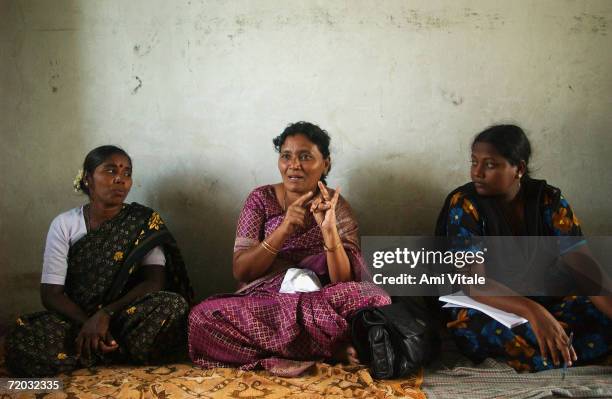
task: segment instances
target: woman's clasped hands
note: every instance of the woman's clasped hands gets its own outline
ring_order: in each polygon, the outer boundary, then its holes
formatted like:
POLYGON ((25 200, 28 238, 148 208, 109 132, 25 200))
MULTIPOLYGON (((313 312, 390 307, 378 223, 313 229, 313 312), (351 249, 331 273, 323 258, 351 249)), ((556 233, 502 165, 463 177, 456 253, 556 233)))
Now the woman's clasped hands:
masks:
POLYGON ((319 192, 313 199, 314 192, 310 191, 301 196, 287 207, 285 217, 282 224, 289 234, 293 233, 299 227, 305 227, 308 213, 312 214, 316 222, 320 227, 322 231, 328 231, 336 226, 336 217, 335 210, 339 199, 340 189, 336 189, 332 197, 326 186, 320 181, 318 182, 319 192))
POLYGON ((107 353, 115 351, 119 346, 111 334, 109 327, 110 323, 110 316, 105 312, 101 310, 97 312, 84 323, 75 341, 76 345, 76 357, 85 360, 85 364, 90 361, 93 353, 107 353))

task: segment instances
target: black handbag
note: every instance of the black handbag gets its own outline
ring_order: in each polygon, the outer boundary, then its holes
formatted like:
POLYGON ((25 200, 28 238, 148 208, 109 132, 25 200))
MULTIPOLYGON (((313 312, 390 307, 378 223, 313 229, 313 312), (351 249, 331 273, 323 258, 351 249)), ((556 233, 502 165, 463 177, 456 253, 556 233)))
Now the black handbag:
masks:
POLYGON ((429 320, 425 308, 421 307, 413 301, 407 301, 376 308, 365 308, 356 312, 352 319, 352 339, 360 360, 368 364, 372 377, 379 379, 400 378, 415 374, 422 366, 426 365, 437 356, 440 346, 440 340, 433 322, 429 320))

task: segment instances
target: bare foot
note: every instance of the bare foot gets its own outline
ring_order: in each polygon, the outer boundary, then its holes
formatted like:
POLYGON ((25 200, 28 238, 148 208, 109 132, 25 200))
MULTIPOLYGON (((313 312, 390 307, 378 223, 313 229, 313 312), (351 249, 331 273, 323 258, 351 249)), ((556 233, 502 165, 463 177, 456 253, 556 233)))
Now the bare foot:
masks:
POLYGON ((332 359, 347 365, 356 365, 360 364, 357 352, 355 348, 349 343, 345 343, 338 346, 333 355, 332 359))

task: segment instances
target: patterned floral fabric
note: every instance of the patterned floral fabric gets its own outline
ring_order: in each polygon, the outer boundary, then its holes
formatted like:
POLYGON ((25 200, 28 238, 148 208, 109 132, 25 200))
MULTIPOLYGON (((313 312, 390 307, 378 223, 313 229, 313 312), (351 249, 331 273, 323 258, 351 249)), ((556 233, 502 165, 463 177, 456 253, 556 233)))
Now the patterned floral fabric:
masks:
MULTIPOLYGON (((278 292, 284 275, 282 271, 252 282, 237 293, 212 297, 196 306, 191 312, 189 322, 189 352, 194 363, 206 368, 232 366, 247 370, 262 367, 278 375, 296 376, 313 364, 314 360, 330 358, 337 347, 350 341, 348 317, 362 307, 387 305, 391 301, 385 293, 372 284, 355 281, 325 285, 319 292, 284 294, 278 292)), ((247 199, 238 223, 235 251, 247 249, 257 245, 277 228, 285 216, 277 200, 272 186, 264 186, 253 191, 247 199)), ((298 267, 311 269, 320 276, 321 281, 329 281, 322 237, 314 218, 310 217, 305 227, 300 229, 284 243, 278 258, 291 261, 298 267)), ((356 223, 346 202, 341 196, 336 213, 338 228, 343 245, 349 257, 354 276, 360 276, 363 268, 356 223)))
MULTIPOLYGON (((82 369, 57 376, 63 382, 63 389, 59 391, 49 391, 46 397, 57 399, 70 398, 201 398, 205 399, 228 398, 252 398, 275 399, 292 398, 315 399, 365 398, 393 399, 398 398, 426 399, 420 388, 423 380, 422 374, 415 377, 389 381, 374 381, 367 370, 360 366, 348 367, 332 366, 319 362, 299 378, 285 378, 276 376, 264 371, 251 372, 228 368, 219 368, 204 370, 185 363, 171 363, 163 366, 142 366, 138 367, 122 365, 96 366, 86 369, 82 369)), ((0 378, 8 375, 4 366, 3 346, 0 337, 0 378)), ((45 394, 29 392, 16 395, 13 397, 26 398, 41 397, 45 394)), ((0 389, 0 395, 11 394, 0 389)))
POLYGON ((142 259, 153 247, 162 246, 166 257, 167 291, 152 293, 134 301, 112 319, 110 330, 120 347, 118 351, 105 356, 97 353, 87 365, 76 359, 74 342, 81 327, 65 317, 54 312, 44 311, 18 317, 14 328, 7 338, 7 365, 16 375, 31 376, 47 376, 69 371, 80 366, 90 366, 95 363, 122 360, 145 363, 159 361, 170 354, 186 352, 186 319, 192 294, 185 268, 175 243, 159 214, 141 205, 134 203, 123 207, 119 214, 82 238, 71 246, 68 257, 68 271, 65 288, 66 295, 90 316, 104 305, 114 302, 139 283, 138 270, 142 259))
MULTIPOLYGON (((538 371, 555 368, 551 359, 543 359, 540 354, 538 344, 530 324, 526 323, 511 329, 504 326, 495 320, 476 310, 463 308, 452 308, 447 326, 455 337, 457 345, 461 351, 473 360, 479 362, 488 357, 504 358, 509 365, 518 371, 538 371)), ((574 337, 573 345, 578 357, 577 366, 588 364, 603 357, 610 352, 612 340, 612 321, 595 307, 586 296, 570 296, 552 302, 548 301, 544 304, 547 308, 566 330, 574 332, 574 337)))
MULTIPOLYGON (((511 329, 507 328, 488 316, 476 310, 463 308, 454 308, 445 311, 448 318, 447 325, 463 353, 474 360, 481 361, 488 356, 503 358, 512 367, 519 371, 536 371, 553 368, 552 360, 548 362, 539 356, 539 348, 531 327, 528 323, 511 329)), ((568 331, 574 331, 574 346, 581 365, 609 353, 612 347, 612 336, 610 332, 610 319, 594 307, 587 297, 531 297, 550 311, 568 331)), ((523 235, 574 236, 582 235, 579 221, 567 201, 557 188, 547 185, 544 181, 528 179, 523 190, 526 211, 523 235)), ((452 192, 447 199, 441 217, 445 217, 443 233, 450 237, 464 237, 490 235, 513 235, 508 222, 501 217, 496 217, 495 210, 484 211, 483 203, 487 200, 477 195, 472 185, 468 184, 452 192)))
MULTIPOLYGON (((505 223, 505 221, 491 221, 481 214, 477 206, 478 200, 469 190, 457 190, 450 197, 448 219, 446 225, 446 233, 448 237, 457 236, 462 237, 475 235, 480 236, 488 235, 487 225, 494 223, 505 223)), ((566 199, 553 186, 544 185, 540 207, 542 230, 540 235, 561 236, 582 236, 580 223, 566 199)), ((524 235, 529 235, 527 229, 524 235)))

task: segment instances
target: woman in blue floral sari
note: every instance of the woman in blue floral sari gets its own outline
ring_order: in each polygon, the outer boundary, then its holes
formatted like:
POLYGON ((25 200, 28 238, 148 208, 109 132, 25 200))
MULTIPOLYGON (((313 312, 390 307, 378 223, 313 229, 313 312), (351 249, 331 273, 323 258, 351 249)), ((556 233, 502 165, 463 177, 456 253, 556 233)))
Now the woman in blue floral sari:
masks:
MULTIPOLYGON (((520 127, 512 125, 497 125, 489 128, 477 135, 472 144, 471 167, 471 182, 452 191, 448 196, 438 219, 436 235, 467 238, 479 236, 555 236, 562 238, 582 235, 579 221, 569 204, 558 189, 541 180, 532 179, 528 172, 528 164, 531 153, 530 143, 520 127)), ((447 311, 447 326, 464 354, 476 361, 489 357, 501 358, 518 371, 535 371, 553 368, 562 364, 583 364, 605 356, 612 349, 612 299, 608 296, 581 296, 549 297, 511 295, 507 296, 492 296, 480 295, 472 298, 488 305, 526 318, 529 322, 511 329, 477 310, 458 307, 447 311), (573 340, 570 344, 569 331, 573 332, 573 340)))

